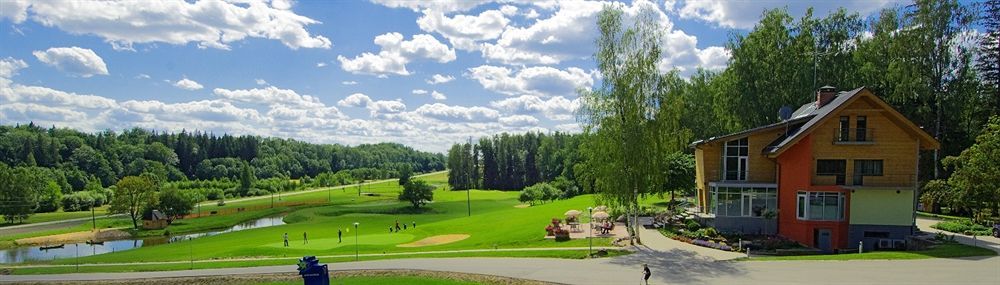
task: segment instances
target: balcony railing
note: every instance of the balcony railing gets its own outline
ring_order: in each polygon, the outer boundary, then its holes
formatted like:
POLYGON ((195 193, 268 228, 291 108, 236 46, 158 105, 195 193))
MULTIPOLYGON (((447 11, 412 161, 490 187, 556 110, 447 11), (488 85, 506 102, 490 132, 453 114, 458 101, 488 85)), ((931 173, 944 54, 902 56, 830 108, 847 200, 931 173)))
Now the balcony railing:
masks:
POLYGON ((875 142, 874 129, 870 128, 836 128, 834 131, 834 144, 872 144, 875 142))
POLYGON ((739 183, 743 182, 748 183, 774 183, 776 178, 772 175, 767 177, 759 177, 759 172, 755 177, 748 171, 741 174, 735 171, 729 172, 727 176, 727 171, 716 170, 713 170, 705 172, 705 182, 726 182, 739 183))
POLYGON ((884 175, 814 175, 812 179, 812 185, 825 186, 839 185, 847 187, 913 187, 917 183, 916 175, 908 174, 888 174, 884 175))

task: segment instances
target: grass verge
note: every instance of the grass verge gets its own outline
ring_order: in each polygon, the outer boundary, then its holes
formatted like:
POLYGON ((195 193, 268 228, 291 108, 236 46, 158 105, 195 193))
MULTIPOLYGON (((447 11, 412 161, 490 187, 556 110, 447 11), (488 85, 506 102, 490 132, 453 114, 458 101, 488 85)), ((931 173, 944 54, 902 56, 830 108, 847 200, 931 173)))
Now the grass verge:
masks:
POLYGON ((988 249, 956 243, 945 243, 926 250, 916 251, 881 251, 861 253, 826 255, 783 256, 766 256, 738 259, 745 261, 763 261, 786 260, 905 260, 935 258, 956 258, 967 257, 996 256, 997 253, 988 249))

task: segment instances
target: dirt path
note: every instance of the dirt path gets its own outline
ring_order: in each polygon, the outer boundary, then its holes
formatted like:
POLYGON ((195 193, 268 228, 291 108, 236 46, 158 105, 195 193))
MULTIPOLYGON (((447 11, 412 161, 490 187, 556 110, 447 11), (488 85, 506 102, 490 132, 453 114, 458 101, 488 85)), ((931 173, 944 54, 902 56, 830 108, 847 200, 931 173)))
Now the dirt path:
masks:
POLYGON ((19 239, 15 241, 19 245, 46 245, 68 243, 74 243, 90 241, 104 241, 122 239, 132 237, 129 233, 116 228, 117 229, 101 229, 97 231, 84 231, 53 235, 19 239))

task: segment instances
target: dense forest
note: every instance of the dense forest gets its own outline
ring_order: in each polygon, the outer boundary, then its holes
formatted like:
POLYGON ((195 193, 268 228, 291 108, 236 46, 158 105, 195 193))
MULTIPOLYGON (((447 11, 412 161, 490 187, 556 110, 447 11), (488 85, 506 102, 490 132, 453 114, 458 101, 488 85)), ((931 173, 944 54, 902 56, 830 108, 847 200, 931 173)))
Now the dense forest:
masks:
POLYGON ((387 143, 352 146, 314 144, 288 139, 222 135, 198 132, 164 133, 135 128, 118 133, 110 131, 91 134, 63 128, 46 128, 28 124, 15 126, 0 126, 0 172, 0 178, 17 180, 3 181, 5 185, 22 185, 0 189, 0 203, 10 206, 16 204, 40 212, 55 211, 62 203, 65 210, 89 209, 91 205, 79 206, 72 199, 109 200, 107 195, 74 195, 78 192, 95 193, 113 185, 124 177, 146 175, 168 187, 182 189, 197 189, 201 200, 237 196, 250 196, 297 188, 309 183, 319 186, 341 185, 361 179, 383 179, 397 176, 399 170, 404 168, 419 172, 444 170, 444 155, 417 151, 399 144, 387 143), (240 181, 249 179, 248 186, 240 187, 240 181))
POLYGON ((448 154, 449 182, 452 189, 459 190, 476 188, 502 190, 517 190, 542 182, 554 181, 559 176, 571 181, 577 180, 573 169, 578 165, 577 151, 581 138, 580 134, 555 133, 548 135, 541 133, 528 132, 524 134, 511 134, 505 133, 479 139, 476 143, 469 142, 453 145, 448 154))
MULTIPOLYGON (((957 156, 976 142, 989 118, 1000 113, 1000 22, 1000 1, 967 3, 950 0, 921 0, 911 4, 886 8, 870 18, 840 10, 818 19, 811 10, 796 20, 784 8, 766 11, 751 32, 732 32, 727 47, 732 55, 725 69, 718 71, 699 70, 685 79, 677 70, 661 74, 656 68, 656 60, 660 58, 662 35, 652 24, 622 22, 611 8, 598 22, 602 35, 595 58, 604 77, 600 88, 581 91, 584 134, 571 136, 570 143, 558 144, 565 161, 561 169, 580 187, 602 193, 618 191, 610 188, 642 188, 623 193, 622 204, 635 200, 635 194, 643 195, 684 185, 683 181, 662 180, 668 176, 649 171, 684 173, 690 142, 781 121, 777 111, 783 106, 797 107, 814 100, 818 86, 831 85, 847 91, 864 85, 941 142, 942 149, 921 154, 920 182, 949 178, 955 169, 940 162, 947 157, 957 156), (633 118, 608 107, 631 103, 642 112, 633 118), (636 177, 624 178, 629 166, 636 167, 636 177), (619 178, 640 184, 627 187, 619 178), (640 45, 630 41, 652 41, 640 45), (627 163, 613 160, 626 157, 627 163), (977 26, 986 30, 975 32, 977 26)), ((515 189, 554 179, 538 169, 550 164, 536 161, 546 153, 539 146, 549 138, 541 133, 522 136, 496 136, 454 145, 449 153, 449 168, 454 170, 449 180, 453 188, 515 189)), ((996 193, 979 197, 998 199, 996 193)))

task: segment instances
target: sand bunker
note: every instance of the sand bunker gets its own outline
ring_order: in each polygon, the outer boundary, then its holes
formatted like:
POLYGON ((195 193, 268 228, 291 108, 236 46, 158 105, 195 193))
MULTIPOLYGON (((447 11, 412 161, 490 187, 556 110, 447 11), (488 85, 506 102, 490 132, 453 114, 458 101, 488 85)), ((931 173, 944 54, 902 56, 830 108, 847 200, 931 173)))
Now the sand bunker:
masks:
POLYGON ((516 208, 527 208, 531 206, 530 204, 519 204, 514 206, 516 208))
POLYGON ((71 243, 90 241, 101 241, 121 239, 130 237, 129 233, 118 229, 101 229, 98 231, 84 231, 53 235, 19 239, 15 242, 20 245, 43 245, 71 243))
POLYGON ((471 235, 465 234, 449 234, 447 235, 441 235, 429 237, 410 243, 397 245, 399 247, 420 247, 438 245, 451 243, 460 241, 468 238, 471 235))

